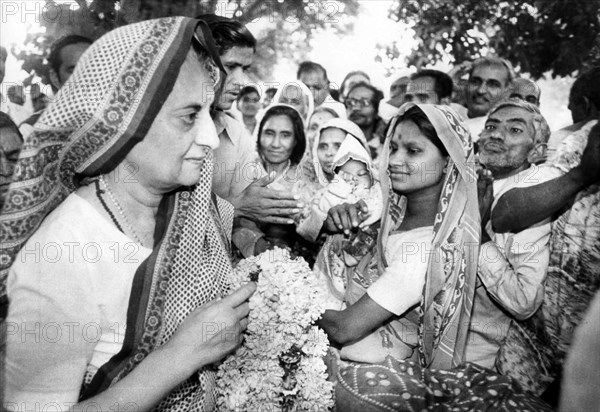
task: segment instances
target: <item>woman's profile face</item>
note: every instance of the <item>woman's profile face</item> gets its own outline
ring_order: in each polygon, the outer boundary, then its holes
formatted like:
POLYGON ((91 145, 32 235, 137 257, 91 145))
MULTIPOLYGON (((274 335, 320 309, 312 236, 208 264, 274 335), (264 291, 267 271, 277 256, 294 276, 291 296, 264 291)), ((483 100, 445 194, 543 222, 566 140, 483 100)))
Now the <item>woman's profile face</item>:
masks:
POLYGON ((308 97, 304 95, 301 88, 293 84, 285 85, 278 103, 286 104, 291 106, 295 108, 301 115, 303 119, 306 119, 308 104, 308 97))
POLYGON ((346 137, 346 132, 340 129, 334 128, 327 128, 321 132, 317 149, 317 154, 319 162, 323 170, 327 173, 333 173, 333 161, 342 143, 346 137))
POLYGON ((259 139, 259 148, 264 159, 270 164, 280 164, 288 161, 297 142, 294 133, 293 121, 286 115, 274 115, 266 120, 262 129, 259 139))
POLYGON ((421 131, 413 121, 406 120, 397 125, 390 143, 389 171, 393 190, 399 193, 410 193, 431 187, 439 184, 444 174, 443 170, 447 162, 447 158, 439 150, 421 131))
POLYGON ((198 183, 209 150, 217 148, 219 141, 215 127, 209 112, 210 106, 214 99, 214 84, 195 52, 191 51, 184 63, 172 90, 151 126, 145 138, 133 148, 127 156, 126 161, 135 173, 135 179, 144 185, 159 191, 169 191, 181 186, 193 185, 198 183))

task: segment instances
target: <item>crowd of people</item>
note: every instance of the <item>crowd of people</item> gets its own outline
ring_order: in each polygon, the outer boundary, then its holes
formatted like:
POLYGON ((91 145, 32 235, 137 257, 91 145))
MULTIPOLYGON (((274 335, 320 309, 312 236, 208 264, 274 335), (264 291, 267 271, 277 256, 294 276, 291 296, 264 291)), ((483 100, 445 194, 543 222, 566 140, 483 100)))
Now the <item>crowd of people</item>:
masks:
MULTIPOLYGON (((339 411, 404 410, 594 410, 599 400, 600 195, 600 67, 579 74, 568 96, 573 125, 552 132, 539 108, 541 90, 535 82, 518 76, 509 62, 494 55, 459 64, 448 73, 426 68, 393 81, 388 101, 364 71, 352 70, 334 90, 325 67, 313 61, 300 62, 295 77, 263 92, 248 77, 256 52, 256 38, 239 22, 214 14, 195 18, 174 17, 144 21, 115 29, 95 41, 72 34, 56 41, 47 59, 56 96, 49 104, 25 115, 17 103, 0 95, 0 173, 0 317, 3 321, 4 410, 25 411, 51 404, 62 410, 112 409, 134 404, 137 410, 215 410, 215 365, 239 345, 248 323, 249 301, 257 286, 252 282, 232 292, 227 278, 238 261, 280 246, 305 259, 327 290, 328 307, 318 323, 329 336, 328 372, 336 384, 336 404, 339 411)), ((5 49, 0 54, 0 84, 4 75, 5 49)))

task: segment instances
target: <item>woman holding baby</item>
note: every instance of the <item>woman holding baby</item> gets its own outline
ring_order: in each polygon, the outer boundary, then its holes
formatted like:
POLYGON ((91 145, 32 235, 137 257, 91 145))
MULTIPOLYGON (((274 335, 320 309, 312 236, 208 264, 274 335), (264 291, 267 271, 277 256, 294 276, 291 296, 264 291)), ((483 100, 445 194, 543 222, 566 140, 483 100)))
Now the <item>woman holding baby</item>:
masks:
POLYGON ((381 221, 366 227, 361 222, 370 213, 371 203, 344 204, 330 209, 326 223, 328 230, 346 233, 331 235, 326 244, 336 237, 344 237, 334 248, 322 248, 315 267, 330 292, 330 309, 323 314, 320 324, 339 351, 335 351, 332 370, 337 379, 336 402, 338 410, 351 411, 444 409, 454 405, 470 410, 481 410, 491 404, 508 411, 505 403, 543 411, 543 405, 528 396, 507 377, 502 377, 476 365, 462 363, 476 280, 480 225, 473 158, 473 146, 469 133, 453 111, 445 106, 409 104, 404 105, 390 123, 379 169, 383 194, 383 210, 381 221), (374 236, 364 236, 370 227, 374 236))

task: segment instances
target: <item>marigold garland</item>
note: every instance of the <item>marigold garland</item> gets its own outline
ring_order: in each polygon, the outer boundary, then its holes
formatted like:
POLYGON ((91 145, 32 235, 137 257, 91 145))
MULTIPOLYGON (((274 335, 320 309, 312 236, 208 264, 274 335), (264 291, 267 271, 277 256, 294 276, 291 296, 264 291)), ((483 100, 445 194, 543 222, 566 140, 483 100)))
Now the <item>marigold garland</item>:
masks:
POLYGON ((291 259, 288 251, 276 247, 260 255, 242 260, 233 271, 232 282, 235 289, 251 280, 257 281, 257 290, 250 300, 249 322, 243 344, 219 366, 217 383, 219 411, 322 411, 331 409, 333 405, 333 384, 327 380, 326 366, 323 360, 329 345, 326 334, 313 324, 325 310, 326 290, 302 258, 291 259))

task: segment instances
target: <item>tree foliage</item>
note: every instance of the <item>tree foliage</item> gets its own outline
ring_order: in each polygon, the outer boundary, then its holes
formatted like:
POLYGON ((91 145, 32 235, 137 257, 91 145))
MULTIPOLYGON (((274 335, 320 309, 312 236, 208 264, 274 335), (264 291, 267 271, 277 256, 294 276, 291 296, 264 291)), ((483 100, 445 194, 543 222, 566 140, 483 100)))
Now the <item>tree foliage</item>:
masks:
MULTIPOLYGON (((553 76, 565 76, 600 62, 600 0, 529 0, 523 1, 487 0, 395 0, 389 14, 392 19, 412 23, 418 45, 407 59, 407 63, 418 68, 441 61, 443 57, 449 55, 457 63, 492 53, 508 59, 523 72, 530 73, 532 77, 539 78, 546 72, 551 71, 553 76)), ((397 58, 393 43, 386 47, 389 56, 397 58)))
POLYGON ((192 17, 206 13, 214 13, 239 20, 243 23, 257 23, 264 28, 258 37, 257 58, 254 73, 257 78, 268 80, 278 59, 282 57, 301 57, 305 56, 314 32, 325 29, 333 29, 342 34, 352 29, 352 18, 357 15, 359 6, 358 0, 323 1, 319 0, 227 0, 76 0, 80 8, 74 10, 68 5, 46 0, 45 16, 40 17, 41 23, 45 28, 45 32, 30 33, 24 45, 13 49, 15 56, 24 62, 23 69, 30 73, 39 75, 44 83, 48 83, 47 68, 44 64, 44 58, 48 55, 50 46, 54 40, 66 34, 77 34, 96 39, 106 32, 123 25, 153 18, 182 15, 192 17))

